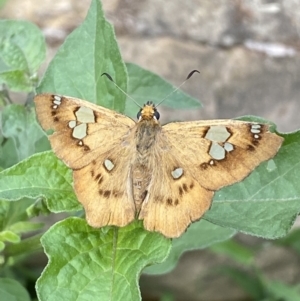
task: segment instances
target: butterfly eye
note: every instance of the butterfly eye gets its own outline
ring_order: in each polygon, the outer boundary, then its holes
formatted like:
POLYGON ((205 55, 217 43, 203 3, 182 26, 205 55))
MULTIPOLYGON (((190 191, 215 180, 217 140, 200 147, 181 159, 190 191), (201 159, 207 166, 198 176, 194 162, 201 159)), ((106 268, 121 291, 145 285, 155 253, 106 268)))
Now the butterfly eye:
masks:
POLYGON ((154 112, 154 117, 157 119, 155 120, 159 120, 160 116, 159 112, 156 110, 154 112))
POLYGON ((139 120, 141 116, 141 109, 137 114, 137 120, 139 120))

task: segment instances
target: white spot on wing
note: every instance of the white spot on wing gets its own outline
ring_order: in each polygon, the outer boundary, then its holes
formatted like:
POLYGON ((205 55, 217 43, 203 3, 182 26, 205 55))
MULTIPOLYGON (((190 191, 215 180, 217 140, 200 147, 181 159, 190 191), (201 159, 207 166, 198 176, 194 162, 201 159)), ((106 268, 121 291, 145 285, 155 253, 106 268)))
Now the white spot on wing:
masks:
POLYGON ((87 136, 87 124, 83 123, 83 124, 78 125, 73 129, 72 136, 77 139, 82 139, 87 136))
POLYGON ((175 179, 176 179, 180 178, 183 174, 183 169, 181 168, 177 168, 171 172, 172 177, 175 179))
POLYGON ((57 95, 54 96, 53 104, 57 106, 55 109, 60 105, 61 105, 61 97, 57 95))
POLYGON ((111 160, 107 159, 104 161, 104 164, 105 168, 109 171, 111 171, 115 166, 111 160))
POLYGON ((216 142, 212 142, 209 152, 209 154, 213 159, 217 160, 221 160, 225 158, 225 149, 216 142))
POLYGON ((234 148, 232 144, 228 142, 227 141, 224 145, 224 149, 228 152, 230 152, 234 150, 234 148))
POLYGON ((251 133, 255 134, 259 134, 261 131, 259 129, 255 129, 251 128, 250 132, 251 130, 251 133))
POLYGON ((254 133, 254 138, 257 139, 259 138, 259 135, 256 135, 261 133, 261 125, 259 124, 252 124, 251 127, 250 131, 253 135, 254 133))
POLYGON ((89 108, 85 107, 80 107, 75 113, 77 120, 78 121, 82 123, 93 123, 95 122, 95 118, 93 110, 89 108))
POLYGON ((77 123, 76 122, 75 120, 71 120, 73 121, 69 121, 68 126, 71 128, 75 128, 77 123))
POLYGON ((212 141, 220 142, 224 142, 230 137, 230 133, 227 131, 226 127, 222 126, 218 125, 220 126, 211 126, 205 136, 206 139, 208 139, 212 141))
POLYGON ((60 105, 62 103, 59 101, 54 100, 53 103, 56 105, 60 105))

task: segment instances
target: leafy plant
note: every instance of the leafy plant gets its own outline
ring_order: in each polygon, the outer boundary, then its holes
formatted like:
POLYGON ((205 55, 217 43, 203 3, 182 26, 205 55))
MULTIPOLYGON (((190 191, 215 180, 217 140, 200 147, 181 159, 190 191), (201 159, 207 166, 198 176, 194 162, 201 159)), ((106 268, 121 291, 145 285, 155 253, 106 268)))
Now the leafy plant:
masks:
MULTIPOLYGON (((41 243, 49 259, 49 263, 37 282, 36 290, 39 300, 140 300, 140 293, 137 283, 141 272, 156 274, 165 273, 173 268, 181 254, 187 250, 203 248, 232 237, 237 231, 272 239, 284 236, 289 230, 300 209, 299 196, 299 186, 296 180, 299 173, 299 157, 300 132, 284 134, 285 142, 275 159, 262 164, 244 181, 216 192, 211 210, 201 220, 193 224, 183 236, 172 241, 157 233, 151 233, 144 230, 141 222, 136 221, 124 228, 108 227, 93 230, 81 216, 82 212, 73 190, 71 172, 50 150, 47 138, 36 122, 31 101, 24 106, 10 104, 1 112, 0 163, 3 170, 0 174, 0 243, 2 258, 1 276, 6 277, 19 262, 31 253, 41 249, 39 242, 40 234, 34 234, 34 230, 41 229, 41 225, 32 223, 31 217, 51 212, 69 212, 75 215, 53 225, 41 238, 41 243), (27 239, 23 233, 31 234, 27 239)), ((70 34, 53 59, 37 89, 37 93, 49 92, 78 97, 132 116, 136 115, 134 104, 109 81, 100 76, 104 72, 109 73, 120 87, 142 104, 151 94, 151 100, 158 102, 172 90, 172 86, 154 74, 133 64, 123 63, 111 25, 105 20, 99 0, 93 0, 85 22, 70 34)), ((31 43, 31 39, 40 41, 41 35, 35 28, 19 21, 1 21, 0 30, 11 25, 10 34, 1 37, 0 54, 0 80, 5 85, 1 95, 5 102, 9 99, 7 87, 12 90, 29 92, 30 97, 35 83, 35 73, 44 56, 45 43, 31 43), (26 64, 15 64, 15 57, 22 61, 25 55, 26 64), (22 36, 24 31, 29 35, 29 45, 22 36), (16 52, 15 56, 10 56, 11 48, 16 52)), ((191 108, 200 105, 196 100, 179 91, 163 104, 175 108, 191 108)), ((19 291, 11 292, 9 280, 3 278, 0 289, 21 299, 19 291)))
POLYGON ((21 91, 32 92, 37 80, 36 72, 45 57, 45 44, 44 39, 39 30, 35 25, 25 21, 1 20, 0 19, 1 33, 0 55, 1 57, 0 84, 5 83, 12 91, 21 91))

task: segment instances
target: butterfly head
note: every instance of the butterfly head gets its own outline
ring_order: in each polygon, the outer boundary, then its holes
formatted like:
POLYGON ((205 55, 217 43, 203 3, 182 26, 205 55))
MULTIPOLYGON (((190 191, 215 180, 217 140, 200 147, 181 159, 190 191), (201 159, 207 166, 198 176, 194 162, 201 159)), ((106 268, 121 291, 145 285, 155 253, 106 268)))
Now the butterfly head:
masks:
POLYGON ((153 120, 158 121, 160 117, 160 115, 152 101, 148 101, 140 110, 137 115, 137 117, 138 121, 145 120, 153 120))

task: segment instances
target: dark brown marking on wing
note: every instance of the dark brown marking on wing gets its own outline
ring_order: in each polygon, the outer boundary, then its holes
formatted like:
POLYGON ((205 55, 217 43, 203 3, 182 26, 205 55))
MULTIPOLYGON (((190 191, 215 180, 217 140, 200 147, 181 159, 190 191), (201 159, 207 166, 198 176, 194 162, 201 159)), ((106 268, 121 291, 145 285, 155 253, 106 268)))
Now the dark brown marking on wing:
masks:
POLYGON ((80 106, 76 106, 73 111, 74 115, 75 117, 76 115, 75 114, 81 107, 80 106))
POLYGON ((121 193, 119 191, 113 190, 112 195, 116 198, 121 196, 121 193))
POLYGON ((172 204, 173 203, 171 198, 167 198, 167 204, 171 206, 172 204))
POLYGON ((253 152, 251 151, 255 151, 255 147, 254 146, 249 144, 247 147, 247 150, 253 152))
POLYGON ((111 194, 111 191, 109 190, 105 190, 103 194, 103 195, 105 198, 109 198, 111 194))
POLYGON ((204 138, 207 134, 208 130, 209 132, 210 127, 209 126, 204 129, 206 130, 203 130, 203 137, 201 138, 204 138))
POLYGON ((208 168, 209 164, 205 162, 201 164, 200 163, 200 168, 204 170, 206 170, 208 168))
POLYGON ((183 190, 181 186, 177 189, 179 190, 179 195, 182 196, 183 194, 183 190))
POLYGON ((179 204, 179 200, 177 199, 173 200, 173 199, 169 197, 169 198, 166 199, 166 204, 169 206, 177 206, 179 204))
POLYGON ((226 140, 227 142, 228 138, 229 140, 232 135, 233 137, 233 133, 229 127, 225 127, 227 131, 230 135, 226 140))
POLYGON ((86 145, 84 145, 84 149, 83 147, 84 151, 90 151, 90 147, 86 145))

